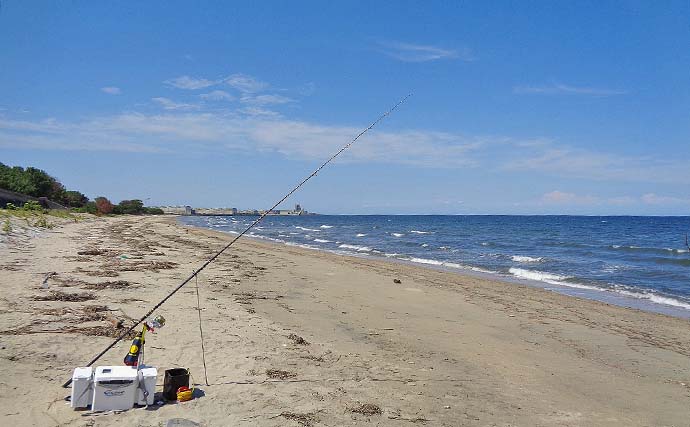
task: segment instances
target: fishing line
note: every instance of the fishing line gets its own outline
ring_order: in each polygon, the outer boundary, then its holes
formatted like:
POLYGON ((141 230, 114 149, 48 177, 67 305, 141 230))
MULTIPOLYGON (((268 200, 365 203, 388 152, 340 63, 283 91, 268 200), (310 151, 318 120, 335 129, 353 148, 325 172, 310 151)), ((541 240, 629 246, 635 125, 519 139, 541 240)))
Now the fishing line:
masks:
POLYGON ((202 360, 204 369, 205 381, 206 386, 210 385, 208 384, 207 370, 205 356, 205 352, 204 339, 202 325, 201 311, 200 302, 199 290, 198 281, 198 274, 195 278, 196 293, 197 299, 197 308, 199 324, 200 336, 201 342, 202 356, 202 360))
MULTIPOLYGON (((394 111, 412 95, 411 93, 407 95, 358 134, 348 143, 341 148, 279 200, 262 214, 243 231, 205 262, 188 277, 184 280, 159 302, 155 305, 134 324, 131 326, 91 360, 85 367, 91 366, 120 341, 127 336, 140 324, 144 321, 157 309, 161 306, 191 280, 237 241, 255 226, 263 220, 266 216, 294 193, 342 153, 348 149, 361 137, 394 111)), ((71 378, 63 384, 64 388, 68 387, 72 382, 71 378)))

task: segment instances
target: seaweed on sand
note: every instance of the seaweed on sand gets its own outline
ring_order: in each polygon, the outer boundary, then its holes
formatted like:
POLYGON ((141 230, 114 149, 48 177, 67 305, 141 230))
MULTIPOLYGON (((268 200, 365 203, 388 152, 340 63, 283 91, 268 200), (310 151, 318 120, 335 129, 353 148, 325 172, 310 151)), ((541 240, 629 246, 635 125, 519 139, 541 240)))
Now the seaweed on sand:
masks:
POLYGON ((301 413, 285 412, 281 412, 280 416, 289 420, 296 421, 300 425, 306 427, 311 427, 315 423, 319 421, 315 413, 301 413))
POLYGON ((53 301, 76 302, 81 302, 95 299, 97 297, 91 293, 67 293, 59 291, 52 291, 47 295, 37 295, 33 297, 33 301, 53 301))
POLYGON ((283 380, 296 377, 295 373, 283 370, 275 369, 267 369, 266 371, 266 375, 270 378, 275 379, 279 379, 283 380))

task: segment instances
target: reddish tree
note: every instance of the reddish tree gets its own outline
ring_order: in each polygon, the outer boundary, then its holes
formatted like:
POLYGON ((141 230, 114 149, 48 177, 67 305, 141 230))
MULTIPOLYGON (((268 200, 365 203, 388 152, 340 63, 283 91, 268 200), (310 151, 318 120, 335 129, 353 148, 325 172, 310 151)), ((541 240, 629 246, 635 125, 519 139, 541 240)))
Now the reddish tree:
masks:
POLYGON ((112 203, 105 197, 97 197, 95 200, 98 215, 99 214, 108 214, 112 212, 114 207, 112 203))

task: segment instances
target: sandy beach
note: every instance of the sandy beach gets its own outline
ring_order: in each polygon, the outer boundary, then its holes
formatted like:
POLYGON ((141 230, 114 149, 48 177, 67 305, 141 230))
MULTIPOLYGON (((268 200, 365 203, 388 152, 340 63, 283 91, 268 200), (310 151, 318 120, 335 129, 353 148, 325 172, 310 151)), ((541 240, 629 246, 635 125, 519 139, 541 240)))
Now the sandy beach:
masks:
MULTIPOLYGON (((164 369, 189 367, 198 386, 195 400, 115 413, 74 412, 65 400, 70 390, 60 387, 75 367, 84 365, 122 330, 117 327, 141 316, 201 263, 231 239, 232 235, 178 225, 173 217, 90 218, 77 223, 66 221, 37 235, 16 231, 0 243, 0 383, 0 410, 4 426, 158 426, 173 418, 183 418, 207 426, 409 425, 452 426, 690 426, 690 329, 686 320, 574 298, 531 287, 366 258, 349 257, 244 239, 225 253, 198 277, 209 384, 205 384, 194 281, 184 288, 159 310, 168 324, 147 339, 146 362, 159 368, 158 391, 162 389, 164 369)), ((120 365, 131 341, 123 340, 96 365, 120 365)))

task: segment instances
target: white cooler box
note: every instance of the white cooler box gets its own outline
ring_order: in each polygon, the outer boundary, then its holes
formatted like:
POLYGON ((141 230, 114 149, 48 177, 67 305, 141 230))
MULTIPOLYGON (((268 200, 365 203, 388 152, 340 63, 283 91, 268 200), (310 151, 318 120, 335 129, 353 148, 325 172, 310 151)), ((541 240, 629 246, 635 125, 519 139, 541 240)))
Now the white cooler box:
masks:
POLYGON ((137 390, 137 397, 136 404, 142 406, 149 405, 153 405, 154 399, 157 376, 157 369, 154 367, 148 367, 142 366, 139 371, 138 385, 137 390), (144 388, 148 393, 147 397, 145 397, 144 388))
POLYGON ((84 367, 82 368, 75 368, 73 374, 72 381, 71 404, 71 408, 85 408, 92 404, 93 388, 93 383, 92 379, 93 371, 91 367, 84 367))
POLYGON ((137 395, 138 386, 137 369, 129 366, 103 366, 96 368, 93 380, 94 394, 93 392, 92 411, 99 411, 126 410, 132 408, 135 402, 137 395))

